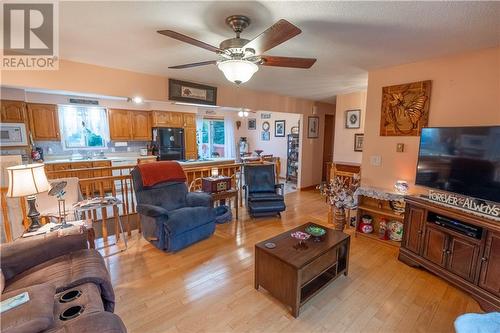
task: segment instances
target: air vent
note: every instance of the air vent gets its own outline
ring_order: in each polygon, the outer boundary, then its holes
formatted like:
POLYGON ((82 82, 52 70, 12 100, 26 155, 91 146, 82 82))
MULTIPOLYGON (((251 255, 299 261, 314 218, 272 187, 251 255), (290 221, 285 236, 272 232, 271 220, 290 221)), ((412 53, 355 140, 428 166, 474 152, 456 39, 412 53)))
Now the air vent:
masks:
POLYGON ((69 101, 69 103, 74 104, 94 105, 99 105, 99 101, 97 100, 80 99, 74 98, 70 98, 69 101))

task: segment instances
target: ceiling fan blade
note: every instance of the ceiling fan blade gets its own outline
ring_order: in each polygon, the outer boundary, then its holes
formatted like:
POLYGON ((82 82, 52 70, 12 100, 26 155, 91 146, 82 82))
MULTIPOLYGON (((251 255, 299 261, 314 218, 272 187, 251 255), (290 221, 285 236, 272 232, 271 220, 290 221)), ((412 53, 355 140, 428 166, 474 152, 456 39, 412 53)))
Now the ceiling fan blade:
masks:
POLYGON ((255 55, 259 55, 292 38, 302 32, 299 28, 284 19, 280 19, 280 20, 248 43, 243 47, 246 49, 250 48, 255 50, 255 55))
POLYGON ((269 56, 265 55, 260 58, 264 61, 260 64, 264 66, 285 67, 298 68, 302 68, 306 69, 311 67, 315 63, 317 59, 311 58, 284 57, 278 56, 269 56))
POLYGON ((158 33, 183 42, 217 53, 223 52, 224 51, 219 48, 206 43, 190 37, 171 30, 161 30, 156 32, 158 32, 158 33))
POLYGON ((208 61, 193 63, 180 65, 176 66, 171 66, 167 68, 171 69, 179 69, 190 68, 195 67, 208 65, 215 64, 218 62, 214 60, 210 61, 208 61))

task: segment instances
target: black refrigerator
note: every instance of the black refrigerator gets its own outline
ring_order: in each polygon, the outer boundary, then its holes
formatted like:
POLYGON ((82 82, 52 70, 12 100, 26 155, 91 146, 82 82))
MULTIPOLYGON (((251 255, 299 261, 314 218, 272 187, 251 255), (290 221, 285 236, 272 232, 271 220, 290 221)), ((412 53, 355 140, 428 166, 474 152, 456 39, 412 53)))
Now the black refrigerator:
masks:
POLYGON ((153 139, 156 143, 158 148, 158 156, 159 160, 185 160, 184 132, 185 131, 181 128, 154 127, 153 130, 153 139))

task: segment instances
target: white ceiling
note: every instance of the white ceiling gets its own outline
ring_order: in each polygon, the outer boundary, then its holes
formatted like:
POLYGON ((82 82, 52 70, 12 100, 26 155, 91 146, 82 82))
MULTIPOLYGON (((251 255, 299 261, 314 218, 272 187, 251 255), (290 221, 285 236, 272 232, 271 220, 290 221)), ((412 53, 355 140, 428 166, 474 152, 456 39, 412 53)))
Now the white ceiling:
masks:
POLYGON ((368 70, 477 49, 500 45, 500 2, 234 2, 190 2, 89 2, 60 2, 60 56, 65 59, 217 85, 230 84, 214 65, 190 69, 168 70, 167 66, 217 59, 214 53, 156 34, 158 29, 171 29, 216 46, 224 39, 233 37, 233 32, 224 23, 225 17, 234 14, 249 15, 253 23, 241 36, 250 40, 282 17, 301 28, 303 33, 267 53, 274 55, 318 58, 317 63, 309 70, 262 67, 245 86, 253 89, 318 100, 332 100, 335 95, 366 88, 368 70))

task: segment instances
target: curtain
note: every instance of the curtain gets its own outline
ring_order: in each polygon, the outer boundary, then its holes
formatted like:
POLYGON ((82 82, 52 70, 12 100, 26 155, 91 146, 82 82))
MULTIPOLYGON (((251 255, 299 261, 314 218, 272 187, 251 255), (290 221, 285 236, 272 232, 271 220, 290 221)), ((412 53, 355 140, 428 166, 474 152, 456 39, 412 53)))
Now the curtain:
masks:
POLYGON ((236 158, 236 146, 234 134, 234 122, 232 118, 230 117, 225 116, 224 119, 224 135, 225 133, 224 139, 225 151, 224 149, 225 157, 228 158, 236 158))
POLYGON ((202 140, 203 120, 203 116, 201 115, 196 115, 196 127, 197 143, 198 155, 200 158, 203 157, 202 140))

